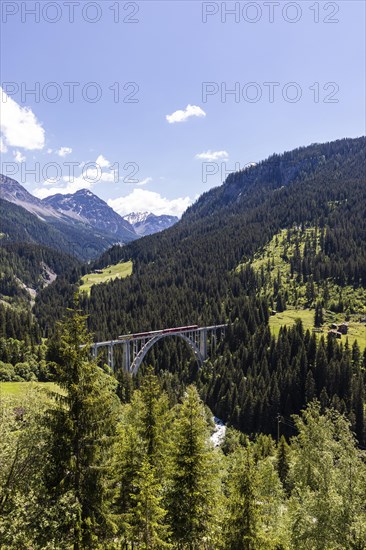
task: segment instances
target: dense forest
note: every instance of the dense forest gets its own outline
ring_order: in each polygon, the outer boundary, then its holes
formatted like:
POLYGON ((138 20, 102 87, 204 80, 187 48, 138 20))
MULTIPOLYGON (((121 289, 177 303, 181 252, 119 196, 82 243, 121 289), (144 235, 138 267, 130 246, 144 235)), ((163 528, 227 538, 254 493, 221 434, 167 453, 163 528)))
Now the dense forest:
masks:
POLYGON ((364 496, 366 477, 365 453, 359 450, 346 418, 333 408, 324 408, 318 400, 311 401, 301 413, 290 420, 295 433, 288 444, 283 436, 277 439, 261 434, 252 439, 230 427, 220 447, 214 445, 210 436, 213 430, 212 414, 204 405, 194 385, 188 386, 178 403, 172 402, 151 369, 147 369, 138 389, 132 390, 128 403, 122 403, 116 393, 116 382, 109 372, 91 361, 87 349, 79 344, 89 341, 84 318, 77 312, 71 312, 63 325, 57 328, 58 337, 52 348, 55 381, 59 389, 58 393, 32 394, 16 408, 0 394, 2 444, 0 450, 0 548, 17 550, 49 548, 82 550, 91 549, 253 550, 325 550, 364 549, 366 542, 366 506, 364 496))
MULTIPOLYGON (((186 213, 179 224, 161 234, 141 239, 125 247, 114 247, 103 254, 93 267, 100 268, 121 261, 133 260, 134 271, 131 278, 95 286, 83 306, 90 315, 90 327, 98 338, 110 338, 121 332, 158 329, 162 326, 175 326, 192 322, 212 324, 234 318, 231 312, 237 296, 255 296, 259 282, 251 271, 239 278, 236 268, 251 257, 277 233, 282 229, 308 225, 325 229, 326 239, 324 255, 316 260, 316 273, 327 278, 336 278, 341 283, 364 284, 366 268, 365 161, 366 138, 342 140, 328 144, 313 146, 279 156, 230 176, 223 186, 204 195, 186 213), (304 166, 302 171, 298 168, 302 161, 304 166), (321 268, 325 260, 328 269, 321 268)), ((42 325, 49 321, 57 307, 62 316, 66 290, 61 281, 40 295, 34 311, 42 325)), ((68 296, 71 301, 75 289, 69 286, 68 296)))
POLYGON ((42 246, 28 243, 3 243, 0 247, 0 254, 1 270, 0 277, 1 299, 12 304, 21 304, 21 300, 31 300, 32 294, 28 291, 34 291, 34 296, 43 288, 53 281, 58 276, 64 276, 72 269, 78 266, 78 262, 74 257, 58 251, 52 248, 42 246))

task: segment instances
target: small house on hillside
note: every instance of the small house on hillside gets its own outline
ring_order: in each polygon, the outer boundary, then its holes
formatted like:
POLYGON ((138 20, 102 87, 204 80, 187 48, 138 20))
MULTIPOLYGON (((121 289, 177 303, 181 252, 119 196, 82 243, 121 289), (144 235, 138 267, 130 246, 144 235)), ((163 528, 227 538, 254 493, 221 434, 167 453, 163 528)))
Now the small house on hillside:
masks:
POLYGON ((338 324, 336 323, 332 323, 331 328, 331 330, 338 332, 339 332, 342 334, 347 335, 348 333, 348 323, 343 322, 343 323, 338 324))

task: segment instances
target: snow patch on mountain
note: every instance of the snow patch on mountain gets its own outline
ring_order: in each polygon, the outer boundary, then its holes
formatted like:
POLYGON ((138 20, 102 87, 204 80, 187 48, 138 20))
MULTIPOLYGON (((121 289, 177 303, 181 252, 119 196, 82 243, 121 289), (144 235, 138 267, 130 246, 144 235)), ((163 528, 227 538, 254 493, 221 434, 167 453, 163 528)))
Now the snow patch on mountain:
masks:
POLYGON ((124 219, 130 223, 134 228, 135 232, 140 236, 144 236, 159 232, 172 226, 178 221, 178 217, 169 215, 162 215, 158 216, 150 212, 134 212, 124 216, 124 219))
POLYGON ((142 223, 146 221, 146 219, 152 214, 149 212, 133 212, 129 214, 122 217, 132 225, 134 225, 138 223, 142 223))

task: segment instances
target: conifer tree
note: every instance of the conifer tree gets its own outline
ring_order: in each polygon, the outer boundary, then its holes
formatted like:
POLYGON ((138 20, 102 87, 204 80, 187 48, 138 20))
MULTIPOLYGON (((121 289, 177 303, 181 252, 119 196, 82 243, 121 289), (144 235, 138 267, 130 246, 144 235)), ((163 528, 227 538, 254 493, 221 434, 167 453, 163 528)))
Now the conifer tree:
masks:
POLYGON ((90 338, 86 329, 86 317, 81 315, 77 310, 72 310, 61 328, 59 344, 56 355, 56 365, 57 373, 55 379, 64 394, 56 396, 57 405, 48 411, 47 422, 51 430, 50 448, 46 473, 46 483, 50 498, 50 505, 60 504, 66 500, 68 508, 72 509, 72 515, 65 509, 66 525, 60 518, 60 523, 56 527, 76 550, 95 547, 101 542, 107 540, 114 530, 110 517, 108 508, 110 497, 108 488, 109 466, 112 448, 119 412, 119 402, 115 392, 116 382, 110 375, 102 370, 90 357, 90 338))
POLYGON ((253 459, 249 447, 245 448, 238 448, 232 457, 233 463, 231 467, 228 484, 229 485, 228 504, 228 517, 225 532, 225 547, 234 550, 257 550, 259 543, 259 507, 256 498, 256 472, 253 459))
POLYGON ((290 466, 289 459, 290 448, 286 441, 285 437, 282 435, 279 442, 277 450, 277 456, 276 465, 279 477, 282 484, 286 492, 289 493, 289 482, 288 478, 289 470, 290 466))
POLYGON ((166 392, 163 393, 158 379, 153 373, 151 366, 144 377, 141 387, 141 391, 142 407, 140 412, 141 418, 141 435, 146 444, 146 453, 150 461, 157 466, 157 462, 161 462, 162 457, 166 443, 168 417, 168 402, 166 392))
POLYGON ((135 481, 136 492, 131 496, 134 503, 130 513, 131 538, 134 544, 137 544, 139 549, 144 550, 161 550, 172 547, 167 541, 169 533, 165 519, 167 512, 163 504, 163 495, 162 484, 159 480, 155 469, 152 465, 147 454, 143 459, 142 463, 135 481))
POLYGON ((116 469, 118 480, 118 493, 115 500, 114 507, 120 527, 120 532, 125 544, 138 544, 140 548, 163 548, 167 547, 168 528, 165 520, 166 514, 163 499, 163 489, 166 485, 166 471, 168 463, 167 440, 170 436, 168 408, 168 403, 166 393, 162 391, 158 380, 150 367, 143 379, 140 390, 135 391, 130 405, 125 406, 125 414, 121 424, 115 454, 116 469))
POLYGON ((319 302, 318 301, 315 307, 314 322, 314 326, 316 327, 320 327, 322 326, 324 322, 323 309, 322 304, 319 302))
POLYGON ((210 443, 205 410, 195 387, 189 386, 182 403, 174 429, 174 439, 171 487, 168 496, 168 515, 172 532, 172 539, 178 548, 186 548, 190 550, 199 550, 210 547, 215 540, 216 544, 219 536, 219 524, 217 513, 219 502, 219 475, 217 454, 210 443))

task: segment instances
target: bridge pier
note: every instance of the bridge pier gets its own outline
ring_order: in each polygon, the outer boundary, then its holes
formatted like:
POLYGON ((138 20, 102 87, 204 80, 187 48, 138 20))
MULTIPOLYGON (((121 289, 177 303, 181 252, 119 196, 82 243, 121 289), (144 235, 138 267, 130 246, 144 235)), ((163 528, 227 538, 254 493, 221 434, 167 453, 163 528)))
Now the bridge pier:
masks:
POLYGON ((199 348, 200 352, 204 361, 205 360, 207 359, 207 329, 205 328, 200 331, 199 348))
POLYGON ((113 343, 111 343, 108 347, 108 354, 107 363, 110 368, 114 371, 114 356, 113 343))
POLYGON ((131 365, 130 350, 130 343, 129 341, 125 341, 123 344, 123 370, 126 372, 130 372, 131 365))

